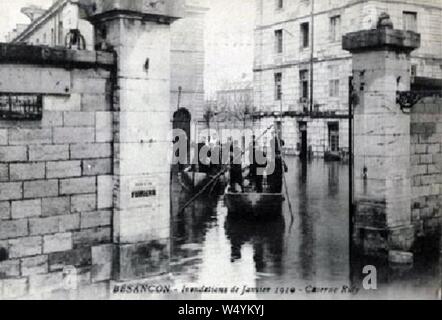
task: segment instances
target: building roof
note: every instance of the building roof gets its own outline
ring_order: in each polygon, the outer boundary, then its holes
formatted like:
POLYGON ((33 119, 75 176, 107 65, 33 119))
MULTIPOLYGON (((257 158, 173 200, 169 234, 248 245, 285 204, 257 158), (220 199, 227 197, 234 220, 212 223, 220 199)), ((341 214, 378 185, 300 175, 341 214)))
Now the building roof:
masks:
POLYGON ((230 82, 226 83, 222 86, 220 90, 218 90, 219 93, 226 92, 240 91, 253 90, 253 82, 251 81, 239 81, 235 82, 230 82))
POLYGON ((22 41, 25 37, 32 33, 41 25, 48 19, 58 12, 59 10, 69 3, 77 3, 77 1, 75 0, 56 0, 52 5, 51 7, 46 10, 43 14, 31 22, 31 24, 22 32, 13 39, 11 39, 11 42, 18 42, 22 41))

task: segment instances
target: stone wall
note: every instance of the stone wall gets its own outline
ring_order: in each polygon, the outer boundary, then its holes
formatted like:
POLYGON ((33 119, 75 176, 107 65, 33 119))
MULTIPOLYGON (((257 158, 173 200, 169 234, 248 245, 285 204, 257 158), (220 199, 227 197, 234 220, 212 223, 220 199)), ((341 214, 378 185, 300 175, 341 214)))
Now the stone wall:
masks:
POLYGON ((25 296, 43 297, 46 293, 75 287, 79 285, 99 283, 110 278, 111 266, 112 219, 113 127, 111 100, 111 72, 113 65, 113 56, 105 53, 79 52, 25 46, 1 45, 0 70, 0 92, 7 86, 8 92, 31 92, 38 82, 38 92, 43 94, 43 118, 39 121, 18 121, 0 120, 0 298, 15 298, 25 296), (65 94, 57 93, 56 85, 61 82, 65 85, 65 94), (19 75, 23 79, 14 82, 18 70, 24 70, 19 75), (24 64, 34 61, 32 65, 24 64))
POLYGON ((442 99, 438 98, 426 98, 421 102, 413 107, 411 115, 411 150, 412 202, 412 221, 416 228, 417 236, 437 234, 439 230, 442 216, 442 99))

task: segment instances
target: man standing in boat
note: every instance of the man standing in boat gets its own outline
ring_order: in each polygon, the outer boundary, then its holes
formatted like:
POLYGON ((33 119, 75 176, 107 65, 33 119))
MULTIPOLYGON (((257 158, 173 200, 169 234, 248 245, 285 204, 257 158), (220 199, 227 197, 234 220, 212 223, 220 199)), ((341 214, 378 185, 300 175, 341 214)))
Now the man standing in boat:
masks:
POLYGON ((263 175, 258 171, 266 167, 266 161, 263 163, 261 163, 257 160, 260 154, 264 160, 265 156, 262 151, 257 148, 256 143, 256 138, 254 134, 252 140, 252 144, 250 148, 251 152, 249 153, 250 167, 250 174, 249 174, 251 182, 254 184, 255 190, 256 192, 261 193, 263 192, 263 175))
POLYGON ((282 157, 282 148, 286 143, 276 135, 278 134, 274 134, 271 145, 272 153, 272 158, 274 162, 274 169, 273 173, 268 176, 267 178, 271 193, 282 193, 283 176, 284 172, 288 171, 287 165, 285 163, 282 157))
POLYGON ((219 173, 222 169, 222 158, 221 160, 222 154, 222 149, 219 141, 217 141, 211 148, 211 157, 210 170, 210 174, 215 175, 219 173))
POLYGON ((242 167, 242 154, 241 150, 238 146, 238 142, 236 139, 230 147, 230 192, 238 192, 236 191, 243 192, 244 190, 243 184, 242 167), (237 186, 239 186, 241 190, 237 190, 237 186))

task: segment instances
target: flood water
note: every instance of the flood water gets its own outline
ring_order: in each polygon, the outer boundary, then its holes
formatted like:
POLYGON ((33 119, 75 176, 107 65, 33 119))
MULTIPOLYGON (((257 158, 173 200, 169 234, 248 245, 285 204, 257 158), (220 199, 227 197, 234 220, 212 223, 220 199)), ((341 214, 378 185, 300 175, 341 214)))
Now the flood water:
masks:
POLYGON ((229 215, 223 201, 223 197, 201 197, 183 212, 178 209, 192 196, 183 190, 176 180, 173 184, 172 214, 171 275, 175 288, 205 288, 207 292, 193 292, 185 298, 222 299, 230 298, 241 299, 265 298, 270 299, 311 299, 419 298, 435 299, 440 283, 440 268, 437 257, 425 258, 423 263, 417 262, 413 268, 393 269, 383 261, 369 261, 377 268, 378 290, 364 291, 362 284, 364 277, 362 271, 365 262, 350 263, 349 236, 349 166, 338 162, 327 163, 319 159, 304 164, 295 156, 286 159, 289 170, 286 177, 289 197, 286 201, 280 218, 265 222, 255 222, 238 220, 229 215), (221 288, 229 290, 227 294, 221 288), (236 286, 238 291, 232 292, 236 286))

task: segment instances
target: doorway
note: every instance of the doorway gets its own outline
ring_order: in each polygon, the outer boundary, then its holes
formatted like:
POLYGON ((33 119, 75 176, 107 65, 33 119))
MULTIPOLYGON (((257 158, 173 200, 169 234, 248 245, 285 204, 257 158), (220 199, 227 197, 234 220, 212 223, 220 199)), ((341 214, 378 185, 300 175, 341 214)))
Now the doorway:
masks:
MULTIPOLYGON (((173 118, 173 130, 181 130, 185 133, 186 137, 187 149, 187 164, 191 163, 190 162, 190 154, 191 132, 191 116, 190 112, 186 109, 184 108, 180 108, 174 113, 173 118)), ((179 154, 176 155, 179 159, 179 154)), ((181 164, 180 168, 183 165, 181 164)), ((174 143, 176 142, 175 140, 174 143)))
POLYGON ((307 122, 301 121, 297 124, 299 125, 300 139, 300 158, 303 160, 307 160, 308 156, 308 139, 307 126, 307 122))

